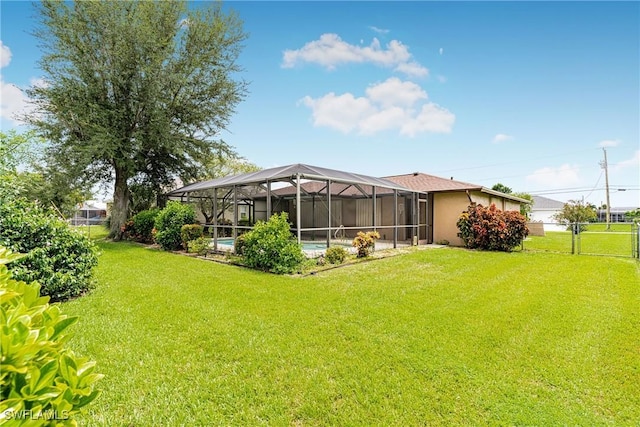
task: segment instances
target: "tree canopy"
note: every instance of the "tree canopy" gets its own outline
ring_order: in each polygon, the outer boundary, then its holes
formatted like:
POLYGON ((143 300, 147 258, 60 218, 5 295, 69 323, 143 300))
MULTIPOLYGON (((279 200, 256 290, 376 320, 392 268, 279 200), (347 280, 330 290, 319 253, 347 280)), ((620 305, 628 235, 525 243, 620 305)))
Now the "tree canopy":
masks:
POLYGON ((593 204, 586 204, 578 200, 570 200, 563 206, 562 210, 557 213, 553 216, 555 220, 569 227, 574 223, 579 223, 581 230, 587 229, 584 223, 596 221, 597 217, 596 208, 593 204))
POLYGON ((58 215, 62 214, 65 218, 71 216, 75 210, 78 203, 91 198, 90 185, 86 185, 80 178, 69 176, 43 156, 42 152, 45 142, 36 136, 33 130, 21 133, 13 129, 5 133, 0 131, 0 193, 12 195, 14 199, 21 198, 34 202, 43 207, 54 209, 58 215))
POLYGON ((636 208, 636 209, 629 211, 625 212, 624 216, 627 221, 634 222, 640 222, 640 208, 636 208))
POLYGON ((190 9, 185 1, 152 2, 134 1, 102 2, 62 2, 47 0, 37 4, 40 25, 36 33, 44 52, 40 62, 46 84, 32 86, 28 92, 36 108, 26 119, 50 144, 47 155, 70 176, 81 176, 92 182, 114 182, 111 235, 119 239, 121 227, 129 216, 130 184, 140 183, 159 192, 169 187, 178 176, 185 182, 197 178, 203 166, 214 156, 232 150, 220 137, 220 132, 227 127, 236 105, 246 96, 247 84, 239 75, 242 70, 237 61, 246 37, 240 20, 234 12, 225 13, 218 2, 198 4, 197 8, 190 9))
POLYGON ((496 183, 492 188, 492 190, 501 192, 506 194, 510 194, 512 193, 512 189, 511 188, 506 186, 501 183, 496 183))

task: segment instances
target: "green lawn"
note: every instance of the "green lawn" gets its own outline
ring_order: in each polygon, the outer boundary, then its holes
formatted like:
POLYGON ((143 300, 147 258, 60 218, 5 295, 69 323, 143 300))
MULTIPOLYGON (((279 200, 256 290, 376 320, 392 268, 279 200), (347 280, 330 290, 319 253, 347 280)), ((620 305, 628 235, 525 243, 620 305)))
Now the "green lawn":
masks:
POLYGON ((102 225, 92 225, 88 226, 84 225, 76 226, 72 227, 74 229, 79 233, 92 239, 100 239, 105 237, 108 235, 108 231, 106 227, 102 225))
POLYGON ((282 277, 148 249, 133 244, 100 242, 102 253, 97 273, 99 283, 93 294, 64 304, 64 312, 82 316, 70 346, 97 361, 100 372, 107 375, 100 383, 103 392, 79 425, 399 425, 635 425, 640 417, 640 269, 636 260, 611 257, 585 257, 538 252, 486 253, 449 248, 425 250, 332 270, 308 277, 282 277))

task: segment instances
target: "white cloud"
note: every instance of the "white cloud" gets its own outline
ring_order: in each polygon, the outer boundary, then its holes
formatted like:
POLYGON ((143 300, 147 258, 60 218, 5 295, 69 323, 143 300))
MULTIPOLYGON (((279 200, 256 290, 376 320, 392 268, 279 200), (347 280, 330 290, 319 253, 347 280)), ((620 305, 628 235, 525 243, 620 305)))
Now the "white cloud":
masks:
POLYGON ((427 94, 420 86, 415 83, 407 81, 403 81, 393 76, 382 83, 368 87, 365 92, 368 98, 372 101, 378 103, 384 107, 397 106, 410 107, 420 100, 429 98, 427 94))
POLYGON ((339 65, 350 63, 370 63, 380 66, 387 67, 411 76, 427 76, 429 72, 427 68, 417 63, 412 57, 407 46, 396 40, 390 41, 384 49, 375 37, 369 46, 352 45, 344 41, 336 34, 328 33, 321 35, 319 39, 306 43, 302 48, 295 50, 284 50, 282 68, 291 68, 302 63, 315 63, 333 71, 339 65))
POLYGON ((441 47, 439 50, 439 54, 442 55, 443 55, 444 51, 445 50, 441 47))
POLYGON ((361 134, 372 135, 378 132, 392 129, 398 127, 399 124, 405 122, 407 118, 406 116, 406 112, 403 108, 397 107, 390 107, 374 113, 362 119, 358 125, 361 134))
POLYGON ((347 133, 355 129, 362 120, 375 113, 375 109, 371 104, 369 100, 365 98, 355 98, 352 94, 348 93, 337 96, 332 92, 322 97, 317 99, 306 96, 301 100, 307 107, 311 108, 315 126, 322 126, 336 129, 342 132, 347 133))
POLYGON ((12 54, 9 48, 0 40, 0 68, 6 67, 10 62, 11 60, 12 54))
POLYGON ((621 141, 617 140, 603 140, 597 145, 600 147, 615 147, 619 145, 621 141))
POLYGON ((312 110, 313 124, 318 127, 326 127, 346 133, 354 131, 361 134, 370 135, 382 131, 395 129, 402 135, 413 137, 420 133, 450 133, 455 120, 455 115, 447 110, 431 102, 420 104, 428 99, 428 95, 419 85, 393 77, 383 82, 369 86, 365 91, 365 97, 356 97, 350 93, 338 95, 332 92, 316 99, 306 96, 300 102, 312 110))
POLYGON ((381 34, 387 34, 391 31, 388 29, 383 29, 373 26, 369 26, 369 30, 370 29, 375 32, 381 34))
MULTIPOLYGON (((16 115, 24 113, 30 106, 28 103, 28 98, 20 88, 13 84, 4 81, 4 77, 0 74, 0 117, 11 121, 16 124, 21 124, 22 122, 17 119, 16 115)), ((0 40, 0 67, 5 68, 11 61, 12 53, 9 47, 5 45, 0 40)))
POLYGON ((545 187, 546 188, 565 188, 571 185, 580 183, 579 174, 579 167, 575 165, 564 164, 559 167, 546 167, 536 170, 531 174, 526 177, 527 182, 545 187))
POLYGON ((626 160, 617 163, 613 165, 612 164, 612 169, 616 171, 619 171, 627 168, 636 167, 640 166, 640 150, 637 150, 632 157, 626 160))
POLYGON ((413 120, 409 120, 402 126, 401 133, 412 137, 419 133, 427 132, 436 133, 449 133, 451 130, 455 121, 455 115, 445 109, 434 103, 428 103, 423 106, 419 114, 413 120))
POLYGON ((492 141, 495 145, 496 144, 513 140, 514 139, 513 136, 506 134, 498 133, 500 134, 495 135, 492 141))
POLYGON ((400 64, 393 70, 406 74, 407 76, 424 77, 429 74, 429 70, 418 63, 413 61, 405 63, 400 64))
POLYGON ((29 108, 28 99, 21 89, 14 85, 9 83, 5 83, 0 76, 0 116, 17 124, 23 123, 15 115, 23 113, 29 108))

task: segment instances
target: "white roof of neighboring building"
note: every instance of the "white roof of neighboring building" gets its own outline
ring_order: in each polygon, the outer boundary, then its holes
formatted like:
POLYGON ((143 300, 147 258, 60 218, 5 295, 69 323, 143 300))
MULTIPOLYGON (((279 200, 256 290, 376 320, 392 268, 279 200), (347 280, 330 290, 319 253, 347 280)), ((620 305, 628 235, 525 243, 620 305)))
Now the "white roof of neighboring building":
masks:
POLYGON ((535 196, 534 194, 533 199, 532 210, 558 210, 563 208, 565 203, 563 202, 541 196, 535 196))
POLYGON ((79 210, 105 210, 107 209, 107 205, 106 203, 93 200, 86 200, 82 205, 79 210))

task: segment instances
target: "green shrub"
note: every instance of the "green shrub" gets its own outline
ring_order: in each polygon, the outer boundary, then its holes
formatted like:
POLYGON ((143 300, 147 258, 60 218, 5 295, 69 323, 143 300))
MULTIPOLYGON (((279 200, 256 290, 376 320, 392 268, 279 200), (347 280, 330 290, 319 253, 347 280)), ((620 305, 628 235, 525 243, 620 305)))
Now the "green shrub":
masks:
POLYGON ((181 234, 181 229, 184 224, 192 224, 196 221, 195 212, 192 206, 175 201, 169 201, 164 209, 159 212, 155 220, 155 241, 165 250, 176 250, 180 248, 182 243, 181 234))
POLYGON ((244 234, 236 237, 234 244, 234 251, 236 255, 243 255, 244 251, 245 243, 245 238, 244 234))
POLYGON ((0 194, 0 245, 13 251, 28 254, 12 264, 10 268, 16 280, 31 282, 37 280, 41 285, 42 295, 50 296, 52 301, 60 301, 79 296, 93 287, 92 277, 93 269, 97 264, 97 250, 89 239, 72 229, 64 222, 35 204, 22 199, 15 199, 5 194, 0 194))
POLYGON ((347 253, 346 249, 340 246, 334 246, 327 249, 325 255, 326 261, 332 264, 339 264, 343 263, 347 256, 347 253))
POLYGON ((204 255, 208 252, 210 245, 210 239, 202 236, 188 242, 187 243, 187 251, 190 253, 196 253, 200 255, 204 255))
POLYGON ((40 296, 38 283, 29 284, 12 279, 6 266, 14 257, 4 248, 0 246, 0 327, 1 331, 0 410, 7 425, 75 425, 73 417, 82 408, 93 401, 100 393, 92 387, 103 376, 94 372, 95 363, 78 356, 64 347, 69 338, 66 329, 78 320, 62 314, 59 305, 48 305, 49 298, 40 296))
POLYGON ((358 258, 368 257, 373 251, 375 247, 375 241, 380 238, 380 234, 375 231, 366 232, 366 233, 360 231, 357 234, 352 243, 352 246, 356 247, 357 255, 358 258))
POLYGON ((153 231, 155 224, 155 220, 161 210, 155 208, 154 209, 144 210, 138 213, 131 218, 133 232, 134 234, 133 239, 140 242, 149 243, 153 241, 153 231))
POLYGON ((181 227, 181 240, 183 248, 187 249, 187 243, 194 240, 204 236, 204 227, 198 224, 186 224, 181 227))
POLYGON ((522 240, 528 235, 529 231, 526 225, 526 218, 518 212, 514 211, 501 211, 493 204, 488 208, 472 203, 465 212, 461 214, 457 222, 457 226, 460 231, 458 235, 463 241, 466 247, 497 251, 509 251, 521 244, 522 240))
POLYGON ((244 247, 243 252, 245 264, 250 267, 281 274, 290 273, 294 271, 304 259, 302 249, 290 232, 287 213, 275 214, 266 222, 258 221, 255 225, 254 229, 244 234, 244 247))

